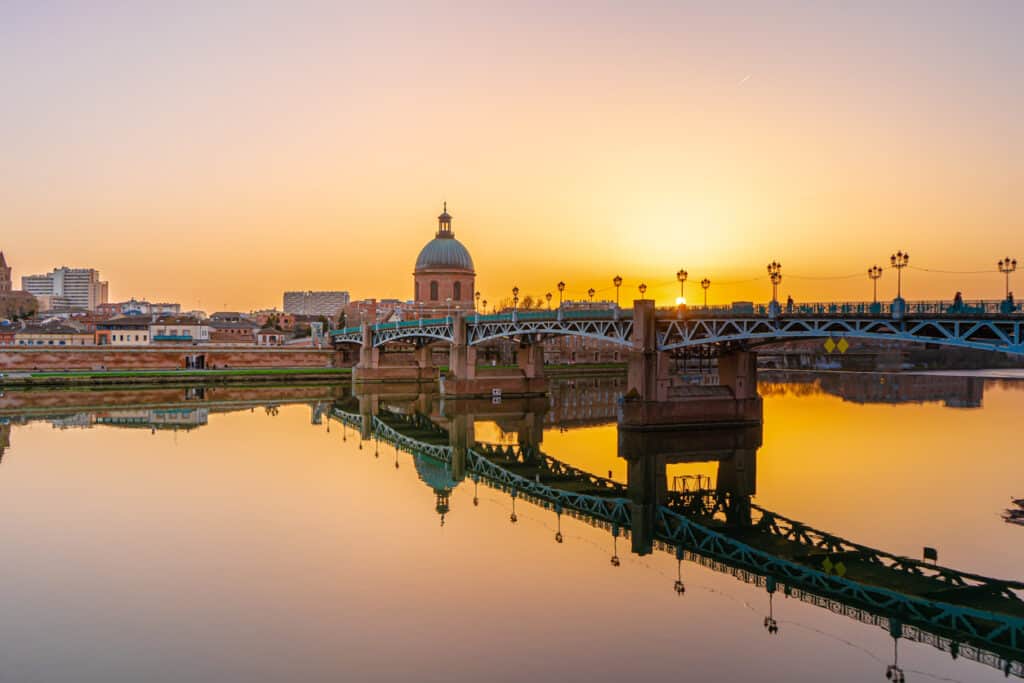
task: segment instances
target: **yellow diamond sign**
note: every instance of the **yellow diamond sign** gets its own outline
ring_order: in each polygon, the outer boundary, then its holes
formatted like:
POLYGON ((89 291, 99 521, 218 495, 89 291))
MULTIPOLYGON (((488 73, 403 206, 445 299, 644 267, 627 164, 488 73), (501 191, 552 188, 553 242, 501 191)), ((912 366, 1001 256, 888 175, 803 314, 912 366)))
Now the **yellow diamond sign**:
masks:
POLYGON ((827 352, 832 353, 836 348, 836 344, 830 336, 824 343, 824 347, 827 352))
POLYGON ((836 347, 839 351, 841 353, 845 354, 848 349, 849 349, 850 345, 848 341, 842 337, 836 345, 836 347))

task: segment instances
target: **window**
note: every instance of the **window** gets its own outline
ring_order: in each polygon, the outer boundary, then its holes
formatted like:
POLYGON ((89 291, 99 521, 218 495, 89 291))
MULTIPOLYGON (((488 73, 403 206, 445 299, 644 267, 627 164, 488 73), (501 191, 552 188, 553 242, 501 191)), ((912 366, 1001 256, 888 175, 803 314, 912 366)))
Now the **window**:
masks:
POLYGON ((438 292, 438 281, 430 281, 430 300, 437 301, 439 297, 438 292))
POLYGON ((454 282, 453 293, 453 299, 456 301, 461 301, 462 297, 462 286, 461 282, 454 282))
POLYGON ((417 301, 421 300, 420 299, 420 285, 419 281, 415 281, 415 292, 414 299, 417 301))

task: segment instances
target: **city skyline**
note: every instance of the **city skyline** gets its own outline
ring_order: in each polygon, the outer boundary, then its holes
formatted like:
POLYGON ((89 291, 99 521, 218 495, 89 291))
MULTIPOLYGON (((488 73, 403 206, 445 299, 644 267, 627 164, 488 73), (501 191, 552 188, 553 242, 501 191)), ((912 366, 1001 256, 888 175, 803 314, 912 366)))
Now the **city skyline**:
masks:
MULTIPOLYGON (((508 296, 512 286, 537 297, 565 280, 569 297, 584 298, 590 286, 612 297, 612 277, 623 276, 623 297, 643 281, 661 305, 677 296, 676 269, 689 270, 689 300, 700 301, 699 279, 711 278, 710 303, 768 299, 764 264, 777 259, 784 267, 780 295, 806 300, 871 298, 866 269, 902 249, 914 255, 905 277, 908 298, 1000 298, 1003 285, 995 261, 1024 253, 1021 212, 1014 191, 1024 180, 1019 119, 1024 93, 1011 85, 1024 53, 1011 28, 1022 24, 1024 9, 1012 2, 935 8, 926 5, 774 8, 739 4, 717 11, 652 3, 632 8, 522 5, 514 8, 356 7, 182 11, 28 6, 6 9, 0 51, 10 102, 2 117, 3 168, 4 249, 19 278, 65 263, 99 268, 111 283, 111 301, 137 296, 181 302, 184 308, 247 310, 275 305, 286 290, 350 290, 354 298, 413 298, 409 264, 434 232, 434 217, 447 199, 460 238, 475 255, 479 289, 491 303, 508 296), (985 273, 935 273, 917 268, 985 273)), ((895 278, 886 271, 878 292, 891 299, 895 278)))

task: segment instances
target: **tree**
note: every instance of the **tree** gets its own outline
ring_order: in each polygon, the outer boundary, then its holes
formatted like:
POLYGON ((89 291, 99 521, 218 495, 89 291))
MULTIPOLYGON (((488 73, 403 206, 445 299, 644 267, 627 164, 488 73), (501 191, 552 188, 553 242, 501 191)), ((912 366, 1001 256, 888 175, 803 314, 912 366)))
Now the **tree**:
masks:
POLYGON ((345 329, 347 325, 346 313, 343 309, 338 315, 337 324, 337 329, 345 329))

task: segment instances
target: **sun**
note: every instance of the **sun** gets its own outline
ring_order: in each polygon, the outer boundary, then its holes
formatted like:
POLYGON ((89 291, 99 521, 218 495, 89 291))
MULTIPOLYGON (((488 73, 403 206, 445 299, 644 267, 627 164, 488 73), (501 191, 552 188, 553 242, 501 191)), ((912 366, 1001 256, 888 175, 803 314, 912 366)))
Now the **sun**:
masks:
POLYGON ((686 301, 685 297, 679 296, 680 297, 676 297, 675 302, 677 306, 685 305, 686 301))

